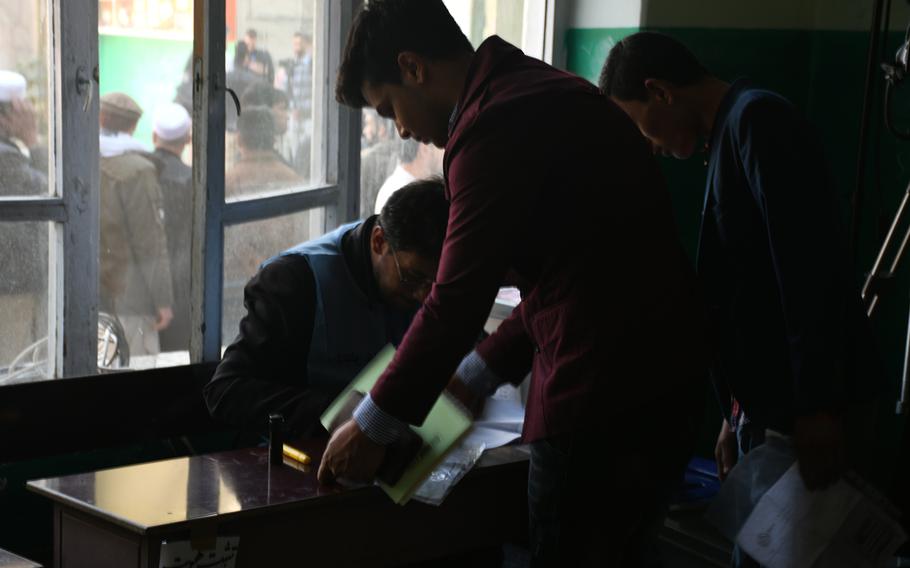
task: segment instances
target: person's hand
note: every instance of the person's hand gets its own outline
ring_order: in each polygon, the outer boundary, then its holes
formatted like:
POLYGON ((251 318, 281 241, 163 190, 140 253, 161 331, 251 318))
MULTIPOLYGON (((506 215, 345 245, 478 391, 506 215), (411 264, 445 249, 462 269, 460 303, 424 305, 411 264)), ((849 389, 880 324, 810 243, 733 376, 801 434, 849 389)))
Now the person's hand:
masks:
POLYGON ((478 396, 473 392, 462 382, 455 376, 453 376, 446 387, 446 391, 461 404, 476 418, 482 411, 485 398, 478 396))
POLYGON ((327 484, 340 479, 357 482, 367 482, 372 481, 383 460, 386 450, 385 446, 373 442, 359 427, 352 418, 336 429, 331 438, 322 457, 317 476, 320 483, 327 484))
POLYGON ((154 331, 161 331, 169 326, 174 317, 173 310, 169 307, 159 307, 157 311, 157 316, 156 321, 153 327, 154 331))
POLYGON ((811 491, 822 489, 835 482, 843 472, 845 467, 845 446, 842 419, 829 413, 820 412, 810 416, 802 416, 797 418, 795 426, 794 444, 801 475, 806 486, 811 491))
POLYGON ((28 101, 23 99, 15 99, 10 102, 10 107, 8 111, 4 113, 0 113, 0 129, 4 130, 10 137, 19 139, 29 148, 34 148, 37 144, 37 122, 34 109, 28 101))
POLYGON ((717 466, 718 477, 721 481, 725 480, 730 471, 736 464, 738 460, 738 445, 735 432, 729 426, 726 420, 722 420, 722 425, 717 440, 715 450, 715 458, 717 466))

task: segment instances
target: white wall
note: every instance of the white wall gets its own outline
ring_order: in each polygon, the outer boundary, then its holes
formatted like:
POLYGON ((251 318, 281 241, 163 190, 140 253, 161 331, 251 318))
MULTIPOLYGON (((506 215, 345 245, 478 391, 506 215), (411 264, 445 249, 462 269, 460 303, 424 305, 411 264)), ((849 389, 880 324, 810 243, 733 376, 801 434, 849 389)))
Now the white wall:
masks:
POLYGON ((568 28, 601 28, 638 27, 640 23, 642 0, 562 0, 567 6, 567 19, 566 24, 568 28))

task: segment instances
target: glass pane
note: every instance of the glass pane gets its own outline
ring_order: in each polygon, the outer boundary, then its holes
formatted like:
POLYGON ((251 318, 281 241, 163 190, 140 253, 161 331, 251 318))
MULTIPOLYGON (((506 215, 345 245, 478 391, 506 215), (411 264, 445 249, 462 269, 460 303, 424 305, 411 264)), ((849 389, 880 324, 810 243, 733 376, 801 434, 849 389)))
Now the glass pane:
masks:
POLYGON ((9 222, 0 224, 0 265, 3 269, 0 279, 0 379, 0 385, 51 378, 53 365, 48 363, 47 349, 48 323, 48 265, 49 261, 48 236, 52 226, 46 222, 9 222))
POLYGON ((363 125, 361 143, 361 193, 360 206, 361 218, 379 212, 392 193, 412 181, 426 177, 442 175, 443 150, 431 145, 420 144, 411 139, 403 140, 398 136, 393 121, 381 117, 372 109, 366 108, 363 112, 363 125))
POLYGON ((99 362, 103 368, 147 368, 188 362, 190 314, 189 293, 192 205, 191 142, 193 15, 193 0, 99 0, 100 125, 100 327, 106 327, 107 339, 99 339, 99 362))
POLYGON ((314 102, 316 34, 316 0, 265 3, 252 0, 226 0, 227 31, 226 84, 237 95, 241 111, 238 117, 236 103, 229 95, 226 100, 225 194, 229 200, 318 185, 323 175, 317 146, 323 137, 314 135, 314 121, 318 106, 314 102))
POLYGON ((49 171, 49 126, 53 97, 49 97, 48 78, 49 61, 48 48, 48 17, 47 2, 32 0, 20 2, 4 2, 2 12, 4 29, 8 31, 0 37, 0 197, 14 195, 35 196, 49 193, 48 177, 49 171))
POLYGON ((497 35, 516 46, 524 49, 524 39, 523 35, 525 8, 525 0, 442 0, 452 15, 472 44, 476 47, 485 39, 492 35, 497 35))
POLYGON ((231 343, 237 334, 239 323, 245 312, 243 305, 243 289, 250 278, 255 274, 262 262, 295 245, 322 235, 324 225, 325 211, 323 207, 290 215, 226 227, 224 245, 224 276, 222 342, 225 346, 231 343))

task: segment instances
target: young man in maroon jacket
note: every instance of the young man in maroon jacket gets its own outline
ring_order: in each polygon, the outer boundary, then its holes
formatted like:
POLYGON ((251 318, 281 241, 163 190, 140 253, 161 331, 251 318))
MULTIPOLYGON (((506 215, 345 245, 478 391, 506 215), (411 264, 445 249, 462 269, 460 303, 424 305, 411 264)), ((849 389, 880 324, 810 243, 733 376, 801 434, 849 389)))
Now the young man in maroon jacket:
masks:
POLYGON ((532 555, 538 565, 646 564, 672 488, 687 461, 704 397, 705 360, 702 310, 695 291, 693 271, 678 241, 667 192, 649 147, 625 114, 586 81, 528 57, 496 36, 488 39, 475 52, 440 0, 372 0, 355 19, 338 76, 336 97, 351 107, 370 106, 396 123, 400 136, 445 147, 445 173, 451 213, 435 284, 386 372, 349 421, 334 433, 320 467, 319 480, 372 478, 387 446, 410 424, 421 424, 444 387, 468 403, 491 392, 502 381, 518 382, 532 371, 523 439, 532 445, 529 486, 532 555), (498 331, 471 351, 500 285, 507 281, 520 285, 524 301, 498 331))

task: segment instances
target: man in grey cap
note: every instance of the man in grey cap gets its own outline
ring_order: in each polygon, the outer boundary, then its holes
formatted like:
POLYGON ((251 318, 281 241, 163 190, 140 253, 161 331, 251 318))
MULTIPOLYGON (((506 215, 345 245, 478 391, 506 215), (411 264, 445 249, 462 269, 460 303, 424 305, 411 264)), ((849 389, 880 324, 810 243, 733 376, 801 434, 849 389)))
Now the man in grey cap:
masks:
POLYGON ((158 181, 158 169, 143 145, 132 136, 142 112, 137 103, 125 93, 109 93, 100 99, 100 168, 101 178, 100 291, 101 309, 116 314, 124 329, 131 356, 142 355, 155 355, 160 352, 159 331, 168 327, 173 317, 173 292, 164 226, 163 198, 158 181))
POLYGON ((192 169, 182 161, 182 156, 191 139, 191 119, 186 109, 178 103, 167 103, 155 110, 153 132, 154 154, 161 166, 158 179, 163 196, 164 221, 174 296, 174 319, 168 327, 160 332, 160 346, 162 351, 186 351, 189 347, 190 325, 190 246, 192 223, 192 169))
MULTIPOLYGON (((7 367, 18 354, 30 344, 47 333, 46 312, 48 233, 46 224, 37 222, 19 223, 0 223, 0 264, 3 268, 3 275, 0 279, 0 312, 7 316, 0 338, 0 369, 7 367)), ((36 196, 48 193, 48 178, 47 149, 39 147, 37 122, 34 110, 26 98, 27 85, 25 77, 13 71, 0 70, 0 196, 36 196)))

